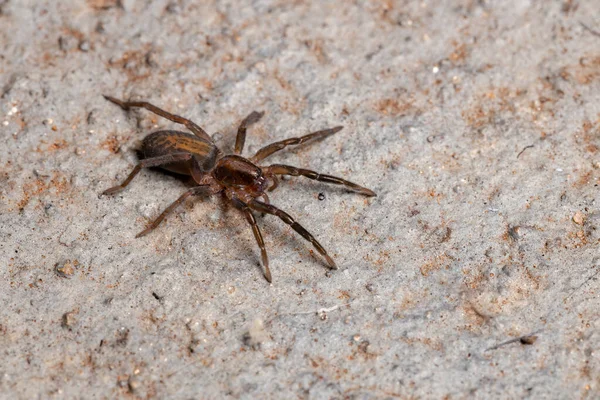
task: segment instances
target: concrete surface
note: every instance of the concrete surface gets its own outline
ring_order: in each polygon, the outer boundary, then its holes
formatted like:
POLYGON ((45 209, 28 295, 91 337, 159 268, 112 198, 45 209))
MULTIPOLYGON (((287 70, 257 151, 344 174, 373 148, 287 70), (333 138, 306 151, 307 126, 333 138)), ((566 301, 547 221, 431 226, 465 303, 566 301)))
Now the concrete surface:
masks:
POLYGON ((0 0, 0 329, 0 398, 63 398, 309 398, 313 399, 448 398, 598 398, 600 394, 600 250, 600 4, 597 0, 542 1, 255 1, 129 0, 0 0), (275 218, 258 216, 268 247, 275 282, 270 287, 261 275, 259 251, 244 218, 218 198, 190 200, 151 235, 137 240, 133 236, 186 188, 184 180, 155 171, 143 171, 125 192, 111 198, 98 194, 122 180, 135 164, 141 138, 155 129, 175 126, 143 110, 126 113, 101 98, 102 93, 126 99, 144 99, 193 119, 212 134, 220 147, 231 150, 238 122, 252 110, 266 110, 266 117, 249 131, 246 155, 270 142, 343 123, 344 130, 323 142, 290 150, 270 159, 339 175, 374 189, 380 195, 372 200, 307 180, 289 179, 271 197, 272 202, 291 213, 321 240, 342 268, 330 274, 308 244, 275 218))

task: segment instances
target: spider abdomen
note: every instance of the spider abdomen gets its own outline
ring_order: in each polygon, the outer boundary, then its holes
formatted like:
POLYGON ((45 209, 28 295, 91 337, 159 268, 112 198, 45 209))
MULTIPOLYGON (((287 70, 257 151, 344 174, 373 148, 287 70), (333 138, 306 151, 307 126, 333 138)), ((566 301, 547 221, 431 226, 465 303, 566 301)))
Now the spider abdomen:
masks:
MULTIPOLYGON (((158 131, 151 134, 144 138, 142 145, 142 152, 145 158, 151 158, 180 153, 188 153, 192 154, 195 161, 200 165, 202 170, 207 171, 211 169, 215 164, 219 151, 217 147, 211 142, 199 137, 184 132, 168 130, 170 131, 158 131)), ((187 175, 191 175, 191 161, 184 162, 174 162, 160 167, 173 172, 187 175)))

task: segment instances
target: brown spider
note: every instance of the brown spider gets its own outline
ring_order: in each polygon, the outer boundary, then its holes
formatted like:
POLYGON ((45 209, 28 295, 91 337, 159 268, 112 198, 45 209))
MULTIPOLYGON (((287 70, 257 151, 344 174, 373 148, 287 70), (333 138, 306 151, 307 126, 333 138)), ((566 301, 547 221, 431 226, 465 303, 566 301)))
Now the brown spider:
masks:
POLYGON ((253 156, 248 159, 239 155, 243 150, 248 126, 258 121, 265 113, 254 111, 243 120, 238 129, 235 146, 235 154, 225 155, 218 149, 209 135, 200 127, 193 122, 180 116, 169 113, 147 102, 125 102, 109 96, 103 96, 108 100, 118 105, 126 111, 133 107, 144 108, 175 123, 182 124, 195 135, 171 130, 154 132, 144 138, 141 149, 144 157, 122 183, 103 192, 104 196, 113 194, 125 188, 143 167, 160 167, 172 172, 191 176, 196 185, 185 192, 169 206, 144 230, 138 234, 136 238, 145 235, 157 227, 167 215, 191 195, 223 193, 236 207, 242 211, 252 228, 256 240, 261 251, 262 260, 265 270, 264 275, 268 282, 272 281, 267 254, 261 233, 251 210, 274 215, 278 217, 314 246, 319 253, 325 257, 330 268, 337 269, 335 262, 315 238, 289 215, 271 204, 265 190, 274 190, 278 184, 278 175, 304 176, 310 179, 328 183, 342 185, 351 190, 367 196, 377 196, 371 190, 340 178, 286 165, 276 164, 264 167, 255 165, 270 155, 288 146, 325 138, 341 130, 341 126, 316 132, 297 138, 292 138, 273 143, 262 148, 253 156))

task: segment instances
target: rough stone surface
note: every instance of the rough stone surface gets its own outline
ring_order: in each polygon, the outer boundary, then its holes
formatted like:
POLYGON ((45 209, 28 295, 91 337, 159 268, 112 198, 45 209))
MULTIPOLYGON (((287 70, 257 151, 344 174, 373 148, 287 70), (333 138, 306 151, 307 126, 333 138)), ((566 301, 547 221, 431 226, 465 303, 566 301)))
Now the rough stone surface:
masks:
POLYGON ((600 391, 600 228, 600 4, 597 0, 533 1, 334 1, 0 0, 0 360, 0 398, 360 398, 598 398, 600 391), (127 113, 102 98, 103 93, 126 99, 143 99, 192 119, 209 131, 222 149, 231 149, 238 123, 252 110, 266 110, 266 116, 249 131, 246 155, 270 142, 343 123, 344 130, 323 142, 291 149, 270 159, 342 176, 376 190, 378 197, 369 199, 305 179, 288 179, 270 196, 273 203, 288 211, 317 236, 342 268, 330 274, 310 246, 276 218, 258 216, 270 254, 275 283, 268 285, 261 273, 259 252, 245 219, 219 198, 190 200, 152 234, 136 240, 133 236, 186 188, 186 181, 155 171, 143 171, 126 191, 109 198, 98 194, 124 179, 137 161, 136 151, 145 133, 175 125, 142 110, 127 113))

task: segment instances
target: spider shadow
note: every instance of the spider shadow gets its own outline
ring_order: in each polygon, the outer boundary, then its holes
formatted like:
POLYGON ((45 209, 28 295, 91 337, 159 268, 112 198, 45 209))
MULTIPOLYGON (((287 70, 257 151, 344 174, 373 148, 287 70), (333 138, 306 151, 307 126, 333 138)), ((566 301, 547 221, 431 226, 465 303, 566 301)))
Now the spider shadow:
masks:
MULTIPOLYGON (((238 260, 252 260, 255 267, 260 273, 264 275, 264 267, 261 260, 259 248, 252 233, 252 230, 241 211, 231 202, 227 200, 225 196, 218 195, 218 206, 222 215, 220 222, 223 229, 223 235, 231 237, 222 239, 231 241, 230 249, 238 254, 234 259, 238 260), (246 240, 239 240, 241 235, 245 235, 246 240), (233 214, 237 217, 232 218, 233 214)), ((296 251, 300 258, 299 263, 305 262, 306 257, 310 257, 315 263, 326 267, 324 261, 311 250, 311 245, 276 217, 253 211, 263 235, 269 256, 271 271, 273 272, 272 256, 276 247, 281 251, 296 251)))
MULTIPOLYGON (((253 260, 256 269, 264 275, 264 268, 261 261, 260 250, 255 240, 250 226, 239 209, 222 194, 217 194, 218 200, 218 206, 222 215, 220 222, 225 231, 223 233, 234 237, 228 240, 235 242, 235 251, 244 252, 239 256, 246 260, 253 260), (242 244, 237 240, 246 228, 247 241, 242 244), (236 222, 231 216, 237 214, 236 222)), ((275 216, 253 211, 265 239, 284 251, 296 251, 300 257, 300 264, 309 256, 315 263, 326 266, 323 260, 315 254, 310 244, 275 216)), ((294 182, 285 190, 298 195, 314 191, 325 191, 332 186, 316 182, 294 182)), ((193 179, 189 176, 166 170, 160 167, 151 167, 147 170, 170 177, 182 183, 183 188, 189 189, 197 185, 193 179)), ((289 213, 295 218, 296 213, 293 209, 289 209, 284 205, 274 204, 289 213)), ((304 218, 299 222, 310 231, 310 221, 304 218)), ((191 197, 193 204, 197 201, 202 201, 202 195, 191 197)), ((136 153, 139 160, 143 159, 143 155, 139 149, 136 153)), ((275 246, 271 246, 270 250, 267 246, 267 251, 270 256, 275 246)), ((282 183, 286 184, 290 178, 284 178, 282 183)), ((340 193, 347 192, 340 188, 336 188, 340 193)))
MULTIPOLYGON (((274 254, 273 249, 276 247, 283 251, 296 251, 300 257, 299 263, 302 263, 307 256, 313 259, 314 262, 326 266, 323 260, 316 256, 311 249, 311 245, 294 231, 276 217, 268 214, 253 211, 254 214, 263 236, 269 257, 271 270, 273 273, 272 255, 274 254), (265 219, 265 216, 270 217, 265 219)), ((252 233, 252 229, 241 212, 235 206, 223 196, 219 196, 219 206, 223 214, 223 226, 227 231, 238 236, 242 234, 246 235, 247 241, 246 240, 234 249, 245 252, 239 256, 246 260, 254 260, 255 267, 262 275, 265 271, 261 260, 259 248, 252 233), (232 213, 238 216, 235 219, 231 217, 232 213)), ((231 241, 239 242, 234 237, 231 241)), ((290 213, 294 214, 293 209, 290 213)))
POLYGON ((218 206, 222 215, 221 222, 224 232, 224 236, 230 233, 232 237, 228 238, 224 237, 223 240, 229 240, 228 246, 232 251, 244 253, 235 258, 236 261, 243 260, 253 260, 254 267, 262 274, 264 274, 264 270, 261 262, 260 251, 256 243, 250 226, 242 213, 232 202, 228 201, 224 195, 220 194, 214 196, 218 197, 218 206), (239 240, 242 234, 246 236, 247 240, 239 240))
MULTIPOLYGON (((217 197, 217 205, 221 214, 218 224, 222 227, 223 240, 228 240, 233 243, 228 245, 233 251, 241 253, 235 260, 239 260, 242 256, 244 260, 254 260, 254 265, 262 275, 264 272, 260 257, 260 252, 254 251, 259 248, 253 249, 252 244, 256 244, 250 227, 243 215, 236 207, 221 194, 205 197, 217 197), (238 239, 246 227, 248 231, 248 243, 241 243, 238 239), (233 215, 238 215, 234 219, 233 215)), ((166 170, 159 167, 152 167, 148 169, 155 173, 170 177, 180 182, 183 186, 181 192, 187 188, 191 188, 197 185, 191 177, 166 170)), ((203 196, 200 195, 191 197, 191 201, 194 207, 198 201, 203 202, 203 196)), ((183 210, 180 212, 185 212, 188 210, 183 210)), ((202 227, 197 228, 202 230, 202 227)))

